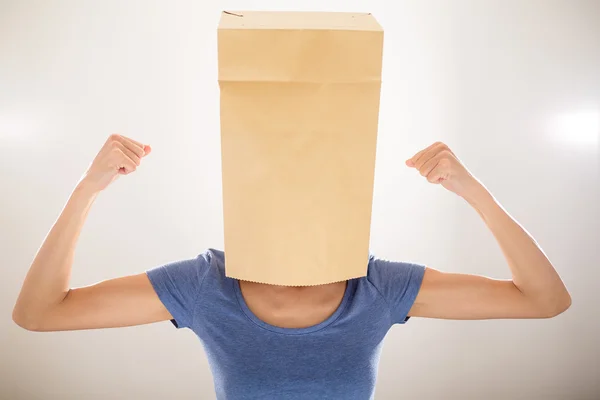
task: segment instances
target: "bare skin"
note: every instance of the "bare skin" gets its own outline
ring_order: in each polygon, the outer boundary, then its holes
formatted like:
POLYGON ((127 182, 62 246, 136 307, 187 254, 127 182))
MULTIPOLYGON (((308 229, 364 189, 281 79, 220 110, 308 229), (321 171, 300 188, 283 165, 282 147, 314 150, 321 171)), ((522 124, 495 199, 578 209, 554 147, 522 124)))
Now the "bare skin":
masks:
POLYGON ((240 286, 244 299, 249 309, 261 320, 272 325, 285 328, 303 328, 315 325, 325 320, 335 312, 343 299, 347 283, 346 281, 329 284, 305 287, 291 287, 270 285, 245 281, 241 281, 240 286))
MULTIPOLYGON (((37 253, 28 272, 13 311, 13 321, 25 329, 35 331, 54 331, 110 328, 145 324, 172 319, 171 315, 158 298, 145 273, 111 279, 83 287, 71 288, 69 284, 74 252, 80 233, 89 211, 99 193, 120 176, 132 174, 151 151, 151 147, 120 135, 111 135, 77 185, 37 253)), ((415 169, 430 183, 440 185, 467 201, 481 217, 496 239, 506 259, 512 279, 499 280, 476 275, 447 273, 427 267, 420 291, 410 312, 409 316, 449 319, 553 318, 568 309, 571 303, 570 295, 553 266, 534 240, 500 205, 481 183, 475 179, 446 145, 436 142, 407 161, 407 166, 415 169)), ((343 297, 346 282, 303 288, 287 287, 241 282, 240 286, 245 300, 251 310, 262 320, 273 325, 291 328, 307 327, 323 321, 337 309, 343 297)))

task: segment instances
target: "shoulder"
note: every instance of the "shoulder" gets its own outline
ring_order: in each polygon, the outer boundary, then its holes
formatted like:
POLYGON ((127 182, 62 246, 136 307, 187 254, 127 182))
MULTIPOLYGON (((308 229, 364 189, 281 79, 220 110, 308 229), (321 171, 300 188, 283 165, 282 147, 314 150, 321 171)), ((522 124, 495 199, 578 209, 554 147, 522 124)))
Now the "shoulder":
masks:
POLYGON ((212 248, 206 248, 199 256, 203 258, 208 265, 214 268, 224 268, 225 260, 225 256, 224 251, 218 249, 212 248))
POLYGON ((196 258, 196 267, 204 277, 225 277, 225 255, 223 250, 212 248, 207 248, 199 254, 196 258))
POLYGON ((385 301, 389 307, 393 322, 403 324, 408 320, 408 313, 414 302, 422 284, 426 267, 422 264, 404 261, 394 261, 378 257, 372 254, 369 259, 367 278, 368 282, 374 286, 385 301))
POLYGON ((218 249, 208 248, 195 256, 167 262, 146 271, 152 281, 168 281, 172 283, 176 283, 180 281, 184 282, 188 285, 196 283, 197 284, 201 283, 208 274, 217 274, 224 270, 224 253, 218 249))
POLYGON ((396 261, 383 258, 370 254, 367 276, 368 282, 374 286, 385 299, 391 302, 396 302, 406 297, 410 298, 418 292, 421 286, 426 268, 423 264, 406 261, 396 261))
POLYGON ((400 280, 421 279, 426 267, 422 264, 408 261, 395 261, 379 257, 374 254, 370 254, 368 264, 367 279, 374 285, 379 286, 400 280))

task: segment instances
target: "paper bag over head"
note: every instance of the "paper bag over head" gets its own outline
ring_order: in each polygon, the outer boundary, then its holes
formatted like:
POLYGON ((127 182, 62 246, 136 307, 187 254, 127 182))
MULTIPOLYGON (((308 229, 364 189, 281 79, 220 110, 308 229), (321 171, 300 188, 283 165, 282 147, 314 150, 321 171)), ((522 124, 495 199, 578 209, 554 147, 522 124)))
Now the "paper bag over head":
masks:
POLYGON ((220 92, 220 108, 225 266, 227 276, 235 279, 287 286, 321 285, 366 276, 368 261, 382 65, 383 30, 371 14, 316 12, 264 12, 232 11, 222 13, 218 31, 218 69, 220 92))

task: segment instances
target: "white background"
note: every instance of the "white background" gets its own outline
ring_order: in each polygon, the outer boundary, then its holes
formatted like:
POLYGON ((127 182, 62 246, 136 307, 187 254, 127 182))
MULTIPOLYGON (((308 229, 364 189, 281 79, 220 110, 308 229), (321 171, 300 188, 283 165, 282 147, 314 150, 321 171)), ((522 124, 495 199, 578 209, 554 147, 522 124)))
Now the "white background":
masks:
POLYGON ((445 141, 518 221, 538 240, 567 284, 573 298, 573 307, 555 319, 522 321, 451 321, 416 319, 390 330, 383 349, 376 399, 599 399, 600 322, 599 247, 600 1, 574 1, 273 1, 51 1, 0 0, 0 399, 214 399, 211 375, 200 343, 191 331, 176 331, 169 322, 125 329, 53 333, 28 333, 12 323, 10 314, 23 279, 36 252, 75 184, 110 133, 118 132, 152 145, 154 151, 135 174, 119 180, 96 201, 80 239, 72 277, 73 287, 136 272, 173 260, 194 256, 208 247, 223 248, 216 30, 221 10, 311 10, 372 12, 385 29, 384 68, 371 243, 372 252, 390 259, 421 262, 438 269, 508 278, 510 272, 491 234, 468 204, 440 187, 432 185, 403 165, 406 158, 435 141, 445 141))

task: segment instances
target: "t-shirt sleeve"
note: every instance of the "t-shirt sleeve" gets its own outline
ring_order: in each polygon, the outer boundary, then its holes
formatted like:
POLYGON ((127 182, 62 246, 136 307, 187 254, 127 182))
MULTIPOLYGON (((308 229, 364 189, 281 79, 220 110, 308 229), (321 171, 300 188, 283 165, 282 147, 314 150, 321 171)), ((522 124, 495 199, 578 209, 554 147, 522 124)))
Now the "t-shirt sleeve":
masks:
POLYGON ((195 258, 172 262, 147 270, 146 273, 156 293, 163 304, 174 318, 170 321, 178 328, 190 328, 193 323, 195 307, 198 297, 201 293, 201 286, 210 266, 209 262, 204 255, 200 255, 195 258))
POLYGON ((409 319, 408 313, 413 305, 421 286, 426 267, 424 265, 406 262, 391 261, 371 256, 368 272, 368 280, 375 286, 390 308, 391 319, 393 324, 405 324, 409 319))

